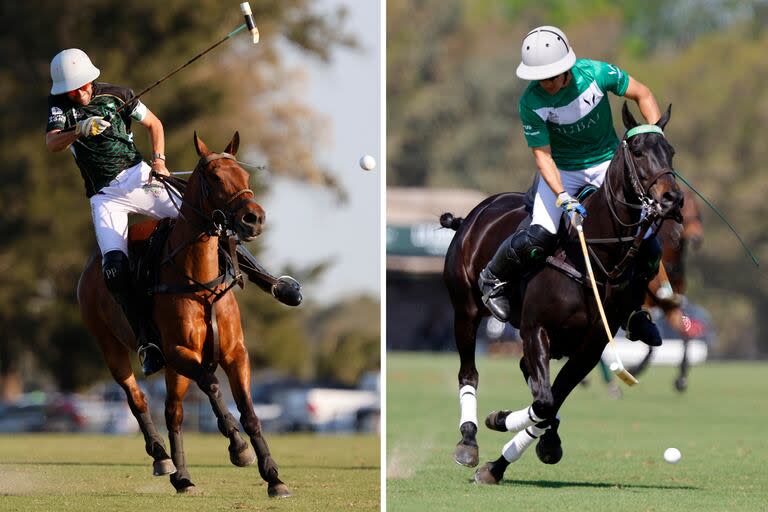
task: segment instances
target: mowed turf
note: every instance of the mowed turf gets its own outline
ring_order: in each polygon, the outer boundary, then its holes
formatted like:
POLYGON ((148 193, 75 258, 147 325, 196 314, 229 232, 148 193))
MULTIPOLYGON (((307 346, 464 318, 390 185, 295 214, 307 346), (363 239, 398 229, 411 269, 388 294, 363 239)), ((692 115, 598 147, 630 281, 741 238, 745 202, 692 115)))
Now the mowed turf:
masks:
POLYGON ((341 436, 275 435, 267 436, 271 451, 279 466, 281 477, 291 488, 295 495, 287 499, 270 499, 255 464, 246 468, 238 468, 229 464, 226 438, 216 435, 185 434, 185 449, 192 478, 198 489, 195 495, 177 495, 166 476, 153 478, 151 460, 144 452, 144 441, 138 436, 40 435, 0 435, 0 511, 124 511, 128 512, 183 511, 303 511, 380 510, 380 489, 379 436, 341 436))
MULTIPOLYGON (((617 400, 610 398, 597 371, 592 372, 590 386, 576 388, 561 410, 564 457, 558 465, 544 465, 537 459, 534 445, 506 471, 504 481, 498 486, 477 486, 472 481, 474 470, 456 464, 451 457, 459 437, 458 354, 418 354, 388 353, 387 394, 387 509, 391 511, 615 511, 768 511, 768 363, 712 363, 691 369, 688 392, 680 394, 673 390, 674 369, 667 367, 653 367, 640 377, 640 385, 628 389, 623 383, 624 398, 617 400), (667 464, 661 456, 667 447, 679 447, 683 459, 676 465, 667 464)), ((520 409, 532 401, 518 369, 518 359, 478 359, 480 378, 478 400, 480 464, 498 457, 503 446, 514 434, 489 431, 483 424, 485 415, 493 409, 520 409)))

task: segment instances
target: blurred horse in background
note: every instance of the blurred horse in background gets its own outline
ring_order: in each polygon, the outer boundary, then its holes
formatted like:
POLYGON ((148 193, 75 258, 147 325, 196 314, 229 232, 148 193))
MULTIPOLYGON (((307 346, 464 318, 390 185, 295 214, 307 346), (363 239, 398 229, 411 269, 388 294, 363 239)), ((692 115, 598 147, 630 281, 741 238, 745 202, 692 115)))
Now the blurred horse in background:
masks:
MULTIPOLYGON (((703 225, 700 207, 693 192, 688 189, 684 189, 685 198, 682 210, 683 222, 667 222, 663 224, 657 235, 662 247, 662 261, 673 292, 672 297, 665 297, 660 292, 666 286, 661 272, 649 285, 649 290, 644 307, 647 309, 656 306, 661 308, 669 325, 680 334, 683 345, 682 358, 679 367, 679 374, 675 381, 675 389, 681 392, 687 388, 687 377, 689 369, 688 358, 688 344, 691 339, 701 335, 701 329, 697 322, 684 314, 682 306, 685 301, 685 281, 686 275, 685 260, 689 245, 698 250, 703 240, 703 225)), ((648 353, 637 366, 629 371, 637 376, 644 371, 650 363, 654 348, 648 346, 648 353)))

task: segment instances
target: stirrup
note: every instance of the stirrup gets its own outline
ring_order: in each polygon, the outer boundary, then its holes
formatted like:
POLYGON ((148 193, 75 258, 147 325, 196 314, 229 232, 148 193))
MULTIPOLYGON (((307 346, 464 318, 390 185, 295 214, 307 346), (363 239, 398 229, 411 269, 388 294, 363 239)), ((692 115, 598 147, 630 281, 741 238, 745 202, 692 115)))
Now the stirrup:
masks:
POLYGON ((483 292, 481 299, 483 303, 487 305, 488 301, 492 299, 503 295, 503 290, 506 286, 507 282, 502 280, 497 277, 489 270, 486 269, 481 272, 478 279, 481 293, 486 284, 492 284, 492 287, 487 292, 483 292), (483 276, 486 272, 494 277, 490 279, 483 276))
POLYGON ((159 346, 151 342, 140 345, 137 350, 143 373, 148 376, 161 370, 165 365, 165 358, 159 346))
POLYGON ((478 283, 482 295, 481 298, 482 302, 495 318, 504 324, 509 321, 510 313, 510 307, 509 300, 504 293, 507 282, 499 280, 490 270, 485 269, 479 274, 478 283), (494 279, 489 279, 483 276, 487 271, 494 279), (486 284, 490 285, 490 289, 483 293, 483 289, 486 284))

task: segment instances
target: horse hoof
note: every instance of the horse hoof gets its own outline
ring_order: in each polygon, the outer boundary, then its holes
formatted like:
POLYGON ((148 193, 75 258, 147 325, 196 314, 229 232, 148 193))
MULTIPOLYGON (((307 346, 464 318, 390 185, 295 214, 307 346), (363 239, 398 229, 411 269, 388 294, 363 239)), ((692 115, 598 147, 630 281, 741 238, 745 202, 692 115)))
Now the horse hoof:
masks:
POLYGON ((456 447, 454 454, 454 458, 455 462, 463 466, 470 467, 476 467, 479 462, 479 450, 477 444, 473 446, 459 442, 456 447))
POLYGON ((486 427, 492 430, 503 432, 508 432, 505 422, 506 418, 512 411, 508 410, 503 410, 499 411, 493 411, 486 417, 485 422, 486 427))
POLYGON ((279 483, 274 485, 270 485, 268 488, 268 496, 272 498, 286 498, 292 496, 292 494, 287 485, 283 483, 279 483))
POLYGON ((155 460, 153 463, 153 476, 162 476, 172 474, 176 472, 176 468, 171 458, 167 458, 169 459, 155 460))
POLYGON ((189 485, 185 487, 177 488, 177 494, 195 494, 197 493, 197 489, 195 485, 190 483, 189 485))
POLYGON ((549 464, 557 464, 562 458, 563 452, 559 437, 555 440, 547 440, 543 438, 536 444, 536 452, 537 456, 542 463, 549 464))
POLYGON ((556 418, 551 420, 547 420, 536 425, 541 428, 549 427, 540 438, 536 446, 536 452, 537 456, 542 463, 549 464, 557 464, 562 459, 563 453, 561 439, 558 433, 560 423, 559 419, 556 418))
POLYGON ((681 377, 675 380, 675 389, 679 392, 684 392, 687 388, 687 379, 683 377, 681 377))
POLYGON ((493 466, 493 462, 488 462, 485 464, 475 472, 474 479, 476 484, 481 485, 496 485, 500 482, 501 478, 497 478, 492 472, 493 466))
POLYGON ((256 459, 256 456, 254 451, 250 445, 246 444, 244 449, 237 453, 230 453, 230 459, 232 464, 239 467, 245 467, 250 465, 254 463, 256 459))

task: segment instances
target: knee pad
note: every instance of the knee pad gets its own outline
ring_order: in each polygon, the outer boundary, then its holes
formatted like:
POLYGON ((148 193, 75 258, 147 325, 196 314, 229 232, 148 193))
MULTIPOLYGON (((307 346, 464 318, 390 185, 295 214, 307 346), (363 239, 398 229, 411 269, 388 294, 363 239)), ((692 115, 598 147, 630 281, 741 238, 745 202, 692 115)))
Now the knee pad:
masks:
POLYGON ((118 249, 104 254, 102 262, 102 269, 104 280, 109 291, 115 295, 124 295, 130 292, 132 283, 130 267, 130 263, 127 255, 118 249))
POLYGON ((556 247, 558 238, 556 234, 549 233, 545 228, 539 225, 531 225, 526 232, 527 244, 527 255, 530 261, 541 261, 553 253, 556 247))

